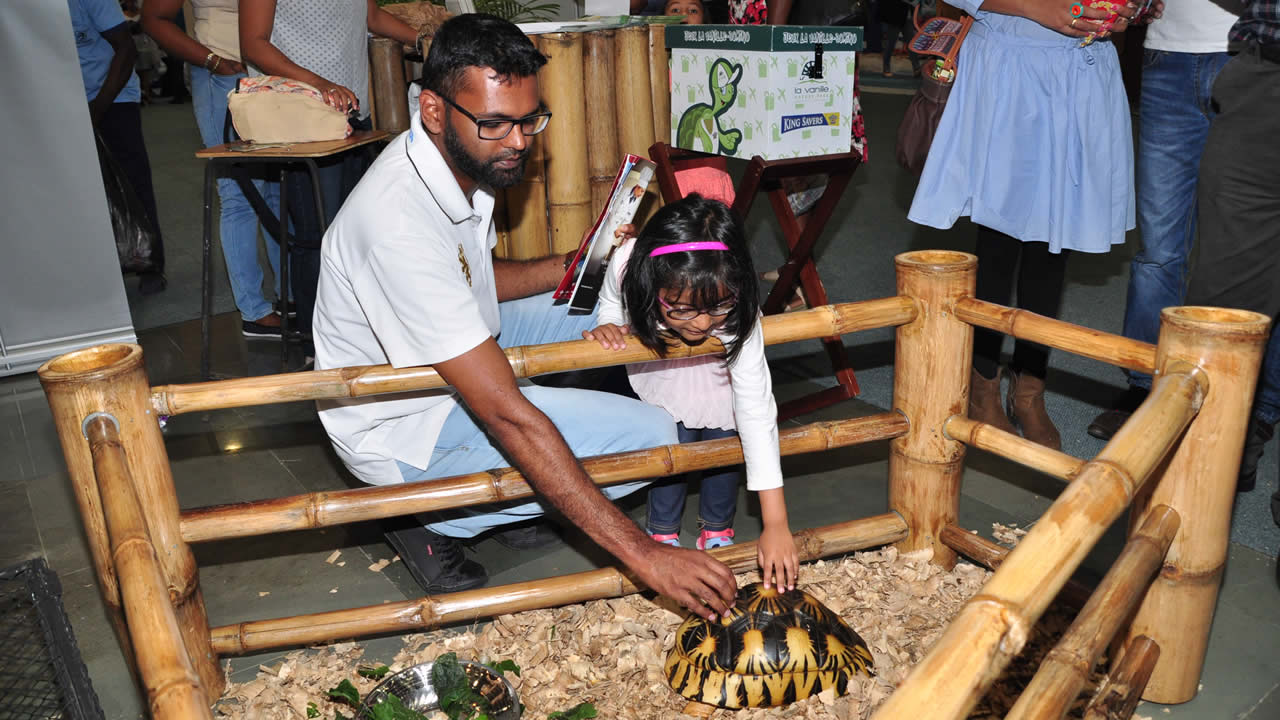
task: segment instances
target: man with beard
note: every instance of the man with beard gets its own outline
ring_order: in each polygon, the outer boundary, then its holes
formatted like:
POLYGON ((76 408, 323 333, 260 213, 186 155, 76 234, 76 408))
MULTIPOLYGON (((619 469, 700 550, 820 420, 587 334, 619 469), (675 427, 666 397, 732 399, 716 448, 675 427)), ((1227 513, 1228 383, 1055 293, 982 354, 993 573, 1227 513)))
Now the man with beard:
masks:
MULTIPOLYGON (((581 331, 595 326, 594 315, 571 316, 550 297, 568 262, 562 255, 524 262, 494 258, 493 192, 521 181, 530 137, 546 128, 551 114, 541 102, 536 71, 547 61, 515 26, 491 15, 471 14, 449 19, 433 37, 410 129, 389 144, 347 200, 325 236, 314 332, 317 368, 388 364, 398 367, 431 365, 452 388, 320 403, 320 416, 339 456, 361 481, 379 485, 421 481, 507 466, 519 467, 539 498, 431 515, 387 536, 413 574, 429 593, 461 590, 483 584, 488 575, 478 563, 464 558, 459 541, 503 525, 539 518, 549 504, 632 570, 642 582, 707 618, 727 610, 736 594, 733 573, 706 554, 657 544, 608 500, 644 486, 640 482, 598 489, 575 458, 677 443, 674 421, 662 410, 625 397, 583 390, 539 387, 518 383, 501 348, 581 338, 581 331)), ((504 538, 527 547, 538 543, 527 535, 504 538)))

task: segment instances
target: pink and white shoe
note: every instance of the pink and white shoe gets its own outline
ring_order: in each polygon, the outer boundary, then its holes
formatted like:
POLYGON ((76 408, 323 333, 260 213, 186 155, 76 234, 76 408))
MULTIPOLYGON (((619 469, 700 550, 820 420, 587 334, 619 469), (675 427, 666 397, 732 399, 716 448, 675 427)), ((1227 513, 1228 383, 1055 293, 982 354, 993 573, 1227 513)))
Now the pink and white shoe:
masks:
POLYGON ((702 550, 711 549, 733 545, 734 532, 732 528, 721 531, 702 530, 696 544, 697 549, 702 550))
POLYGON ((679 537, 678 533, 670 534, 662 534, 650 533, 650 537, 654 540, 658 542, 676 547, 680 547, 679 537))

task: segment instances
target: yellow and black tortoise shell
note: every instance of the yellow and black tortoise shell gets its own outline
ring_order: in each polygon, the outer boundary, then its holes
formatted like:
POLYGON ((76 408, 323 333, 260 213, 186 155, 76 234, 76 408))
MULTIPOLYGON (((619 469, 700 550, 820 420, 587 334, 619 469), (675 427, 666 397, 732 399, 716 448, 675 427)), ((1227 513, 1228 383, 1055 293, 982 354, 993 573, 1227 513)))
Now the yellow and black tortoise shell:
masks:
POLYGON ((808 594, 798 590, 782 593, 757 583, 740 588, 735 606, 715 624, 693 615, 678 628, 676 642, 665 663, 665 673, 671 687, 685 698, 728 708, 781 706, 830 688, 843 695, 854 672, 873 676, 873 659, 865 643, 842 619, 808 594))

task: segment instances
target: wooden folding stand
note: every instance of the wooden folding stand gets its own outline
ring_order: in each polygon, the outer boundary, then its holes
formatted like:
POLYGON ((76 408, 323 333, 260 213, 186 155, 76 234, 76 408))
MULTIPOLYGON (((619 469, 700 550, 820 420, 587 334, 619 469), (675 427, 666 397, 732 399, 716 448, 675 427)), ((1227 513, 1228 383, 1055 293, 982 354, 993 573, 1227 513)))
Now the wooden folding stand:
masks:
MULTIPOLYGON (((732 209, 744 222, 758 193, 767 192, 789 250, 788 258, 778 271, 779 276, 762 307, 765 316, 782 312, 798 287, 803 289, 805 299, 810 307, 828 305, 829 300, 813 259, 813 249, 861 160, 857 152, 779 160, 765 160, 758 156, 752 158, 737 188, 732 209), (801 223, 788 201, 783 180, 821 174, 829 176, 826 188, 805 222, 801 223)), ((838 385, 779 405, 778 420, 784 420, 855 397, 860 391, 841 336, 821 338, 830 359, 838 385)), ((657 165, 657 175, 664 202, 674 202, 682 197, 675 179, 676 166, 680 161, 705 156, 701 153, 672 147, 663 141, 650 146, 650 156, 657 165)))

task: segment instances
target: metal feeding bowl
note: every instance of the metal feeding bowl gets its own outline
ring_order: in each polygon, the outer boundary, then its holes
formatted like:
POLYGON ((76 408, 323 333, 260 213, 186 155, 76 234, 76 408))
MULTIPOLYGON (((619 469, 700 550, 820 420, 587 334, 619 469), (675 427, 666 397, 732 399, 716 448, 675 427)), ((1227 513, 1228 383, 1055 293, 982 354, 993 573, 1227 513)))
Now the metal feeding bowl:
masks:
MULTIPOLYGON (((431 674, 433 663, 429 661, 415 665, 387 677, 365 697, 357 717, 368 717, 369 710, 390 695, 394 695, 408 708, 424 714, 439 710, 437 695, 431 683, 431 674)), ((458 662, 471 680, 472 689, 489 701, 488 715, 492 720, 519 720, 521 705, 516 691, 503 675, 481 664, 467 661, 458 662)))

